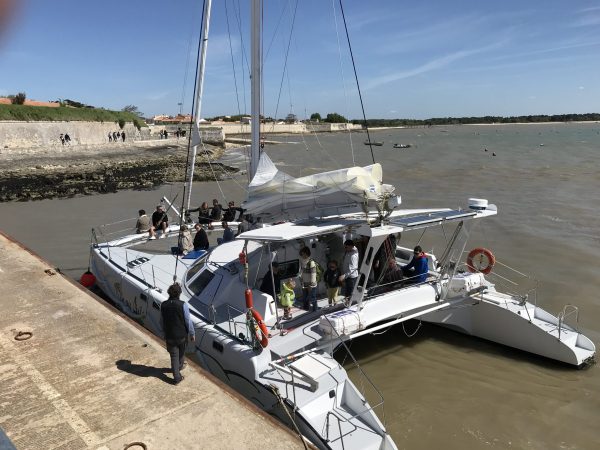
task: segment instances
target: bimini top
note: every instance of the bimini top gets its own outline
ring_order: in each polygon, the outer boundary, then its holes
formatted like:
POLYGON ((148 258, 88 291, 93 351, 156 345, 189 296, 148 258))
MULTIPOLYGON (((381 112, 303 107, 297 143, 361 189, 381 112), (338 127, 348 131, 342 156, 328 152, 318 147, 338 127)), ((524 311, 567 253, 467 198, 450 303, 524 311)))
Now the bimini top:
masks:
MULTIPOLYGON (((364 215, 355 215, 335 216, 322 219, 314 219, 284 223, 248 231, 237 236, 237 239, 264 242, 281 242, 326 234, 351 228, 356 229, 362 226, 366 226, 368 230, 369 225, 375 221, 377 217, 371 216, 367 220, 364 215)), ((492 204, 487 210, 458 209, 431 209, 394 211, 386 222, 386 229, 388 233, 406 231, 404 230, 432 227, 447 223, 456 221, 481 218, 496 214, 496 208, 492 204)), ((365 235, 370 234, 367 230, 365 235)))
POLYGON ((350 218, 336 217, 335 219, 325 220, 309 220, 298 222, 288 222, 284 223, 248 231, 237 236, 236 239, 269 242, 282 242, 297 239, 301 239, 313 236, 325 234, 345 229, 349 227, 358 227, 367 223, 364 218, 350 218))

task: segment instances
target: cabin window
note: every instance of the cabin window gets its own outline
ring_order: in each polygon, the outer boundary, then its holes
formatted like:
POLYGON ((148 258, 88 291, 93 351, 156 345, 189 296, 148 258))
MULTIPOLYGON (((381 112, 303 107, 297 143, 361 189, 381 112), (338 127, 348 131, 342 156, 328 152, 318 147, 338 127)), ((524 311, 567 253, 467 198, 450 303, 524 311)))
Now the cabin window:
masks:
POLYGON ((205 270, 191 283, 187 287, 197 296, 201 294, 201 293, 215 276, 210 270, 205 270))
POLYGON ((367 255, 366 262, 367 264, 371 264, 371 262, 373 251, 373 247, 369 247, 368 253, 367 255))
POLYGON ((187 283, 204 267, 206 262, 206 258, 203 258, 199 260, 188 270, 186 277, 186 283, 187 283))
POLYGON ((298 276, 300 268, 299 261, 298 259, 288 261, 284 262, 278 262, 279 276, 281 280, 298 276))

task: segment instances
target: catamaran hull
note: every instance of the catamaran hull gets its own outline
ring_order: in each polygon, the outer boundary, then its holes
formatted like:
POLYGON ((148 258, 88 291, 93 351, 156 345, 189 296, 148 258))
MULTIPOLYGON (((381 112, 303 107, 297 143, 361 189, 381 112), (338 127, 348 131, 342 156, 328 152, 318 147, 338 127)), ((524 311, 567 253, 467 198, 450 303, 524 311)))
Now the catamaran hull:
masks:
MULTIPOLYGON (((292 428, 298 427, 302 435, 319 449, 352 449, 375 448, 379 450, 392 450, 397 448, 388 434, 381 435, 380 439, 360 440, 353 438, 350 433, 343 439, 327 440, 316 430, 308 418, 304 416, 301 409, 295 409, 292 403, 283 392, 281 402, 270 387, 268 379, 262 380, 260 374, 269 368, 271 357, 269 350, 255 351, 242 341, 233 337, 237 334, 235 329, 226 332, 194 313, 195 319, 201 319, 200 325, 196 325, 196 339, 194 347, 187 348, 195 355, 194 359, 206 370, 256 405, 292 428), (295 426, 290 422, 288 411, 295 419, 295 426)), ((102 254, 99 249, 93 249, 90 268, 97 280, 97 287, 122 311, 155 334, 161 336, 160 319, 160 304, 167 298, 164 294, 149 286, 145 280, 138 278, 102 254)), ((347 377, 344 370, 344 383, 348 389, 358 394, 358 390, 347 377)), ((383 429, 373 412, 370 420, 375 421, 383 429)))
POLYGON ((595 356, 595 346, 592 341, 569 326, 561 323, 559 332, 559 319, 528 302, 522 303, 505 299, 499 300, 500 294, 488 294, 487 299, 478 299, 470 298, 454 303, 451 307, 421 316, 421 320, 450 328, 457 331, 542 356, 577 366, 585 365, 595 356))

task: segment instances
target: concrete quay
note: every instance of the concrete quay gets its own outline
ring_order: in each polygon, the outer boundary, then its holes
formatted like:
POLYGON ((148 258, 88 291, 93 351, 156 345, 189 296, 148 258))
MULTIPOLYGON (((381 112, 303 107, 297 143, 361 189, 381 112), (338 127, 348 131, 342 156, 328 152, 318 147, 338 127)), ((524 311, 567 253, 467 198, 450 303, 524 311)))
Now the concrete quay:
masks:
POLYGON ((299 437, 206 373, 191 361, 183 372, 185 380, 177 386, 171 383, 169 356, 160 340, 76 284, 55 271, 50 265, 0 232, 0 308, 0 426, 17 449, 156 449, 291 449, 304 447, 299 437))

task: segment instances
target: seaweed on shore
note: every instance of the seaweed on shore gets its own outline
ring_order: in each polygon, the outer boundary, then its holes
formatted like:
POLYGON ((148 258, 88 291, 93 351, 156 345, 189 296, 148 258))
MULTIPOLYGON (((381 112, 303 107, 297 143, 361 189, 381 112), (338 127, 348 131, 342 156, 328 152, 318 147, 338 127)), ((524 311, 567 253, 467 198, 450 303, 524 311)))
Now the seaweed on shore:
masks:
MULTIPOLYGON (((0 176, 0 202, 38 200, 56 198, 66 198, 81 195, 90 195, 98 193, 109 193, 129 189, 150 189, 168 182, 183 182, 185 175, 185 159, 177 156, 168 156, 167 158, 119 162, 100 162, 90 165, 89 164, 57 168, 44 168, 40 166, 26 170, 20 170, 4 171, 0 176)), ((194 181, 214 181, 214 175, 207 163, 199 162, 196 166, 194 181)), ((222 168, 216 172, 226 176, 235 173, 237 169, 217 163, 222 168)))

